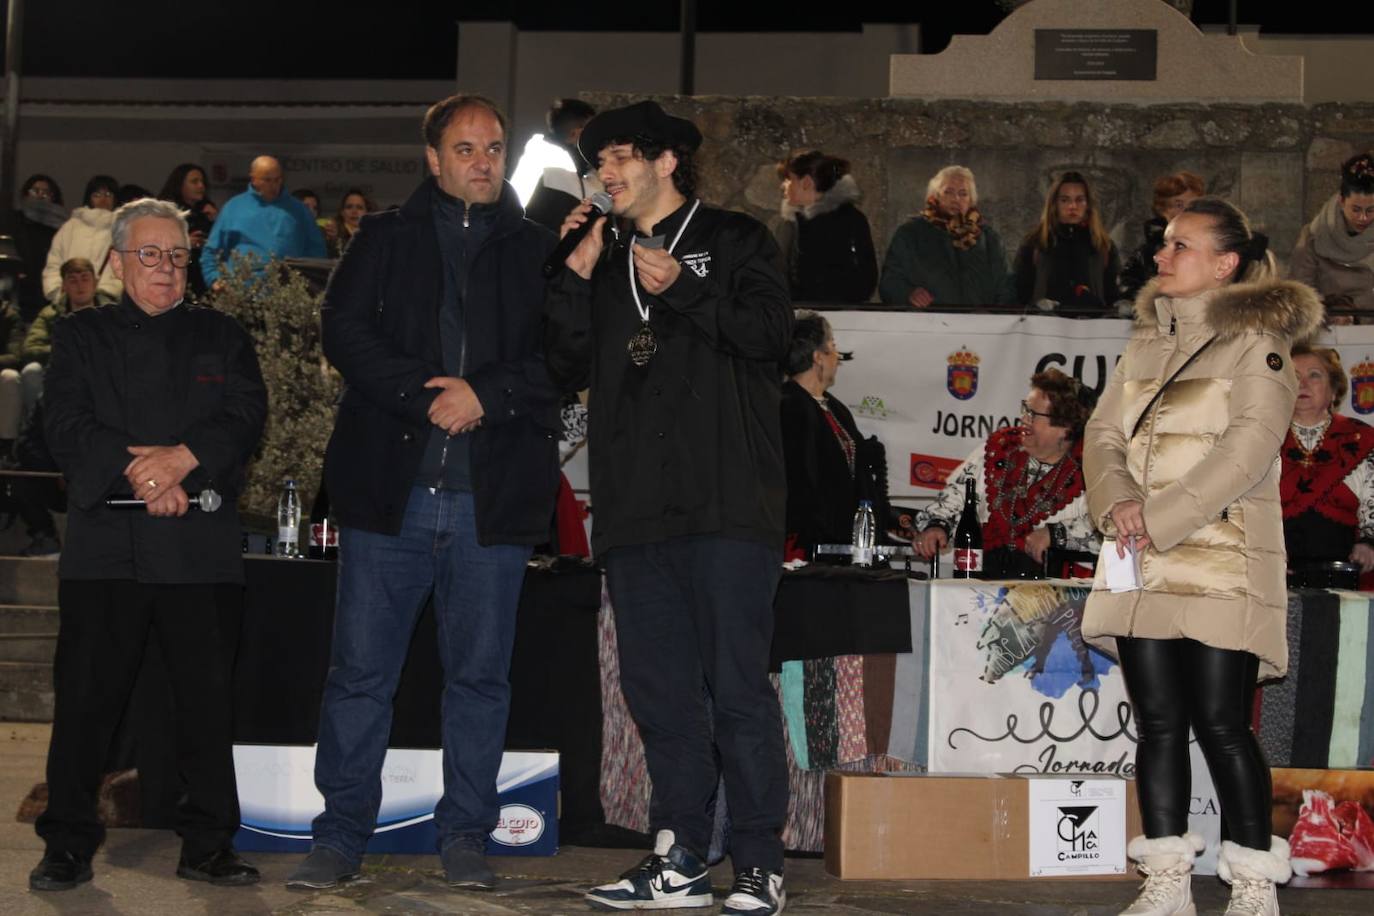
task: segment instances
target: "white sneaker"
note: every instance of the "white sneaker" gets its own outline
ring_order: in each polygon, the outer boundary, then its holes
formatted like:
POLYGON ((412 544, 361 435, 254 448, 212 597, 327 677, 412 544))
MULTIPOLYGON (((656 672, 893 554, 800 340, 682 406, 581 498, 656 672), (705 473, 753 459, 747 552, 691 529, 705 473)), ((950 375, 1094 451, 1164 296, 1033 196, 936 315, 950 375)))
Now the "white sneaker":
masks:
POLYGON ((609 910, 647 909, 669 909, 713 906, 714 902, 709 873, 703 861, 688 849, 675 843, 675 836, 672 830, 659 830, 655 850, 635 867, 624 873, 618 881, 593 888, 584 898, 593 908, 609 910))
POLYGON ((784 909, 786 899, 782 874, 753 867, 738 872, 730 893, 721 910, 722 916, 773 916, 784 909))

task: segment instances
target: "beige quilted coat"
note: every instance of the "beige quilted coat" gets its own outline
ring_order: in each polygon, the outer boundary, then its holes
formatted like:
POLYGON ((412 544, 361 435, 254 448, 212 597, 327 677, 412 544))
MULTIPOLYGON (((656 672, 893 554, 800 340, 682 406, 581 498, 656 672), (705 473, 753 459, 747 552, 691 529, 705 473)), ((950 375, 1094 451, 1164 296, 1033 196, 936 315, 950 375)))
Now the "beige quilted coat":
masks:
POLYGON ((1260 657, 1260 679, 1282 676, 1287 666, 1285 553, 1279 497, 1279 448, 1291 421, 1297 385, 1289 354, 1292 341, 1309 336, 1321 322, 1322 306, 1310 287, 1293 282, 1236 284, 1189 299, 1157 298, 1151 283, 1136 300, 1136 329, 1085 431, 1084 467, 1089 511, 1108 537, 1102 550, 1115 549, 1109 511, 1121 500, 1140 499, 1152 545, 1140 556, 1142 590, 1114 594, 1107 590, 1102 560, 1084 613, 1083 632, 1091 643, 1115 656, 1115 636, 1190 638, 1218 648, 1243 649, 1260 657), (1154 394, 1185 360, 1215 334, 1216 340, 1163 393, 1132 438, 1131 430, 1154 394))

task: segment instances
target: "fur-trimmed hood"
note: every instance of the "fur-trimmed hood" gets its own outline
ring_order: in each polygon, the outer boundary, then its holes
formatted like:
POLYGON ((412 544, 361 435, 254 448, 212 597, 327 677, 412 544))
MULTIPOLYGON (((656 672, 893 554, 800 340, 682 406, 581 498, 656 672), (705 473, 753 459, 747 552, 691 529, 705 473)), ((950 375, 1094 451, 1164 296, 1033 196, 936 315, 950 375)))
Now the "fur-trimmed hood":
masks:
MULTIPOLYGON (((1320 328, 1324 315, 1324 308, 1316 292, 1308 285, 1294 280, 1235 283, 1191 300, 1169 300, 1178 304, 1203 301, 1201 319, 1221 339, 1257 332, 1297 341, 1306 340, 1320 328)), ((1142 288, 1135 301, 1136 326, 1160 324, 1159 301, 1165 298, 1158 293, 1156 278, 1142 288)))
POLYGON ((857 203, 861 196, 860 190, 852 175, 846 173, 832 187, 818 198, 814 203, 802 208, 793 207, 784 197, 780 209, 780 216, 787 221, 795 221, 798 214, 809 220, 837 209, 847 203, 857 203))

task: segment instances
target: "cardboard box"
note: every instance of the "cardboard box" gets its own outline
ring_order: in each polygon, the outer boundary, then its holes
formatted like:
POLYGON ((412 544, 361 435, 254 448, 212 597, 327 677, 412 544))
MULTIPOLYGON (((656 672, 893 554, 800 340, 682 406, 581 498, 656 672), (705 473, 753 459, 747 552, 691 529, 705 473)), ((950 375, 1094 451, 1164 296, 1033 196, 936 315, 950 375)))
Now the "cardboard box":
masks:
MULTIPOLYGON (((313 782, 315 746, 235 744, 234 753, 242 822, 233 842, 239 851, 306 852, 310 849, 312 820, 323 808, 323 800, 313 782)), ((488 838, 486 854, 548 856, 558 853, 559 754, 555 751, 505 751, 497 780, 501 808, 498 823, 488 838)), ((392 748, 387 751, 381 775, 382 795, 377 827, 366 847, 368 853, 433 853, 437 847, 433 811, 443 792, 442 750, 435 749, 392 748)))
POLYGON ((1133 782, 1118 777, 987 775, 862 774, 831 771, 826 778, 824 852, 826 871, 841 879, 1026 879, 1039 876, 1086 880, 1138 879, 1124 857, 1126 841, 1141 832, 1133 782), (1088 844, 1105 852, 1105 858, 1093 858, 1073 850, 1088 844), (1045 866, 1058 847, 1061 867, 1045 866), (1112 870, 1111 874, 1081 874, 1087 867, 1112 870), (1036 840, 1038 866, 1032 868, 1032 839, 1036 840), (1032 836, 1032 820, 1040 821, 1039 835, 1032 836), (1086 859, 1081 868, 1075 863, 1078 855, 1086 859), (1033 803, 1042 809, 1033 819, 1033 803))

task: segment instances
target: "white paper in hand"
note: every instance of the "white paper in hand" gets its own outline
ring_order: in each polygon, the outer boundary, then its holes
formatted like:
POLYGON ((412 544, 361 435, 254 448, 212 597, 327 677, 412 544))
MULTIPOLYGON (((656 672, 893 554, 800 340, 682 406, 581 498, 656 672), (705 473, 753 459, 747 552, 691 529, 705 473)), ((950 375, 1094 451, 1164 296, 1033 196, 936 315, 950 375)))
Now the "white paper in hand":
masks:
POLYGON ((1135 591, 1141 589, 1141 583, 1136 551, 1132 545, 1127 545, 1124 557, 1118 555, 1115 542, 1105 541, 1102 548, 1102 553, 1106 561, 1106 583, 1111 592, 1116 593, 1135 591))

